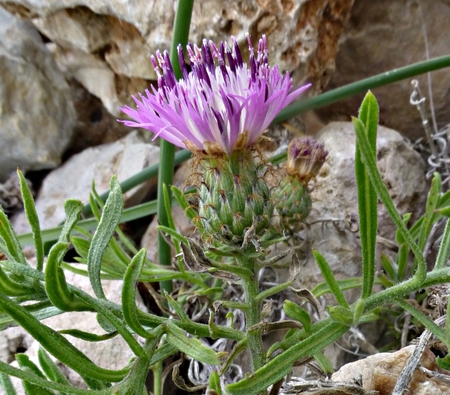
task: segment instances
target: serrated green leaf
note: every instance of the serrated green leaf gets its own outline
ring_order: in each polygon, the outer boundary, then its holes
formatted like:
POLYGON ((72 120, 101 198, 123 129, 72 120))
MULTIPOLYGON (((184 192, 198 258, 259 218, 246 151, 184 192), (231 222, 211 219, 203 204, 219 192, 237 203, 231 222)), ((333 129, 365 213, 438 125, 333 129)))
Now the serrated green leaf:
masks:
POLYGON ((122 304, 124 319, 131 329, 137 334, 145 338, 150 338, 154 336, 140 324, 137 313, 136 300, 136 287, 146 256, 146 249, 141 249, 136 256, 132 259, 124 277, 122 293, 122 304))
POLYGON ((44 247, 41 230, 40 228, 39 219, 37 214, 33 197, 27 182, 21 171, 18 168, 17 173, 19 178, 20 184, 21 193, 23 201, 24 206, 24 210, 32 231, 36 257, 36 269, 42 271, 43 267, 44 257, 44 247))
POLYGON ((123 195, 116 177, 114 175, 111 180, 110 187, 111 191, 103 210, 101 218, 96 231, 91 242, 87 257, 88 271, 91 284, 95 294, 99 298, 106 299, 101 283, 101 276, 100 276, 102 257, 110 239, 114 234, 116 226, 119 224, 124 204, 123 195))

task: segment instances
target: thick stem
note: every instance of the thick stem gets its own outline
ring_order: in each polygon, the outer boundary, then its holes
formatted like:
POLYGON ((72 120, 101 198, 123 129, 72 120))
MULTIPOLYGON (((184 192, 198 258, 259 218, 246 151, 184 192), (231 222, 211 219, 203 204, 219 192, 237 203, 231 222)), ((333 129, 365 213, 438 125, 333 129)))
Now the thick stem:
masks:
POLYGON ((242 278, 242 284, 244 289, 245 301, 247 308, 245 311, 246 317, 246 327, 248 338, 248 345, 251 355, 252 369, 252 373, 261 368, 264 364, 264 352, 262 340, 262 328, 248 330, 252 327, 260 323, 262 319, 261 310, 262 301, 257 297, 259 294, 258 275, 258 271, 256 263, 254 259, 249 259, 244 256, 239 258, 239 262, 240 266, 249 270, 252 272, 251 278, 242 278))

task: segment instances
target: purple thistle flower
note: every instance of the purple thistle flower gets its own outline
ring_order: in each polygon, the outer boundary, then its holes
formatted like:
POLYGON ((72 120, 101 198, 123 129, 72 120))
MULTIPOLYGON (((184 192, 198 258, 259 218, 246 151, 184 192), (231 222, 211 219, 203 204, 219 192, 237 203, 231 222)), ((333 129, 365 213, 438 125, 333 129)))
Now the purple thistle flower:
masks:
POLYGON ((292 91, 292 81, 288 73, 283 77, 275 65, 272 69, 268 64, 268 52, 265 34, 260 40, 256 57, 248 34, 247 36, 250 52, 250 68, 244 63, 238 44, 233 36, 231 49, 226 42, 221 42, 219 49, 212 41, 204 40, 201 48, 187 44, 187 51, 191 68, 189 73, 185 63, 182 47, 178 45, 178 56, 183 78, 177 82, 167 51, 162 55, 159 51, 151 59, 158 77, 158 87, 145 91, 145 95, 139 94, 140 99, 132 96, 138 108, 122 107, 122 111, 135 121, 121 120, 127 126, 145 128, 175 145, 195 152, 222 153, 230 155, 232 151, 254 144, 265 131, 278 113, 310 86, 309 84, 292 91))

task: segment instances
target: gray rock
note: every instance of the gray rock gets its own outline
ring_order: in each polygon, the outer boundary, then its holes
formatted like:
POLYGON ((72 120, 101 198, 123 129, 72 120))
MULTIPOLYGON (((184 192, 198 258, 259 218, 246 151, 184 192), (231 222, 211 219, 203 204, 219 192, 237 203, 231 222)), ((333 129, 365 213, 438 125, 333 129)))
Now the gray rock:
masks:
MULTIPOLYGON (((313 202, 312 211, 306 222, 309 226, 305 248, 305 254, 312 248, 317 249, 327 260, 338 279, 358 276, 361 272, 361 250, 358 234, 358 213, 356 184, 354 170, 355 135, 352 123, 340 122, 333 122, 321 130, 314 138, 324 143, 329 154, 313 186, 312 196, 313 202)), ((418 153, 414 151, 399 133, 379 125, 377 143, 377 163, 383 180, 395 204, 401 215, 412 212, 411 224, 419 216, 424 208, 427 191, 427 184, 425 178, 425 166, 418 153)), ((323 280, 314 258, 309 256, 297 279, 298 286, 311 289, 323 280)), ((378 206, 378 235, 393 241, 396 228, 382 204, 378 206)), ((376 244, 378 253, 384 248, 382 244, 376 244)))
MULTIPOLYGON (((109 189, 110 178, 116 173, 119 183, 134 175, 144 168, 158 162, 159 158, 159 148, 149 143, 150 139, 150 133, 138 131, 134 131, 124 138, 113 143, 90 148, 70 158, 64 165, 50 173, 45 179, 36 200, 36 209, 38 213, 41 226, 44 229, 56 226, 65 219, 64 206, 64 201, 69 198, 80 199, 84 204, 88 202, 93 179, 99 194, 109 189)), ((125 194, 126 201, 131 205, 140 203, 150 190, 156 186, 156 177, 134 188, 125 194)), ((28 224, 23 213, 12 220, 17 233, 22 233, 27 231, 28 224)))
MULTIPOLYGON (((355 0, 351 18, 340 40, 339 51, 336 60, 336 70, 327 89, 332 89, 367 77, 422 61, 427 59, 424 33, 425 29, 428 37, 429 58, 447 55, 450 51, 448 19, 450 12, 450 2, 442 0, 428 2, 412 0, 391 1, 387 0, 372 1, 368 0, 355 0)), ((405 136, 414 140, 424 135, 422 123, 419 113, 410 103, 411 88, 411 78, 373 90, 379 102, 380 108, 380 119, 383 125, 395 129, 405 136)), ((450 114, 448 110, 450 103, 450 70, 445 68, 431 73, 433 98, 438 126, 442 127, 450 122, 450 114)), ((348 120, 349 114, 356 115, 363 95, 358 95, 329 106, 319 112, 326 123, 332 120, 348 120)), ((419 80, 422 93, 427 97, 426 107, 431 122, 430 101, 428 89, 428 78, 425 74, 414 78, 419 80)))
POLYGON ((1 148, 0 163, 0 182, 5 180, 9 173, 19 167, 24 171, 52 168, 59 164, 63 153, 70 141, 75 121, 75 113, 68 85, 42 40, 38 32, 31 23, 18 19, 0 7, 0 144, 1 148))

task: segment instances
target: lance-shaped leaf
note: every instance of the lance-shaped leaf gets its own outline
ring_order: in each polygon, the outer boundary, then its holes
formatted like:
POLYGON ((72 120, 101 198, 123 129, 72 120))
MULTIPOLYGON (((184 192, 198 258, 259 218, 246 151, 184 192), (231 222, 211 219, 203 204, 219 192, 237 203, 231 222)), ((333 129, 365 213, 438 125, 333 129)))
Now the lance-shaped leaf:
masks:
POLYGON ((5 373, 1 373, 0 371, 0 384, 3 388, 4 392, 5 395, 17 395, 16 391, 9 376, 5 373))
POLYGON ((341 289, 339 287, 337 280, 336 280, 328 263, 325 259, 317 250, 313 250, 313 254, 316 261, 320 269, 325 280, 336 299, 339 304, 340 305, 345 308, 349 308, 349 305, 344 296, 341 289))
POLYGON ((54 306, 64 311, 90 311, 93 309, 83 301, 76 297, 68 287, 63 270, 61 269, 60 264, 68 248, 69 244, 64 242, 59 242, 51 248, 45 270, 45 286, 48 297, 54 306))
MULTIPOLYGON (((38 353, 38 357, 39 363, 48 379, 55 382, 66 385, 70 386, 71 385, 69 381, 56 364, 45 351, 41 348, 39 348, 38 353)), ((60 393, 62 395, 66 395, 64 394, 60 393)))
POLYGON ((434 214, 437 207, 439 203, 441 193, 442 185, 441 177, 439 173, 435 172, 432 181, 430 190, 428 195, 423 223, 420 228, 418 245, 422 252, 424 248, 432 227, 434 222, 433 221, 434 214))
POLYGON ((69 243, 70 239, 70 234, 76 224, 79 220, 83 209, 83 205, 80 200, 74 199, 67 199, 64 204, 64 208, 66 216, 66 219, 64 223, 59 237, 59 241, 62 242, 69 243))
POLYGON ((134 332, 145 338, 154 337, 140 323, 138 317, 136 303, 136 285, 144 263, 146 258, 146 250, 142 248, 132 260, 125 274, 122 292, 122 305, 124 318, 126 322, 134 332))
POLYGON ((9 220, 0 205, 0 240, 0 244, 1 252, 3 252, 9 260, 15 261, 24 264, 28 264, 23 253, 21 244, 18 240, 17 236, 9 220))
POLYGON ((17 282, 9 278, 7 274, 3 270, 0 265, 0 289, 4 292, 9 296, 25 296, 35 292, 34 288, 22 283, 17 282))
POLYGON ((378 196, 384 205, 387 211, 402 235, 405 241, 410 247, 418 263, 418 267, 416 273, 416 281, 422 282, 426 279, 427 268, 425 260, 420 249, 414 240, 411 234, 406 227, 395 206, 379 173, 370 143, 365 132, 364 124, 358 118, 352 118, 362 159, 373 186, 376 191, 378 196))
POLYGON ((23 200, 24 210, 32 231, 36 257, 36 268, 41 271, 43 269, 44 255, 44 247, 41 230, 40 228, 39 219, 37 214, 33 197, 27 182, 21 171, 18 168, 17 172, 19 179, 22 198, 23 200))
POLYGON ((225 386, 227 393, 231 395, 253 395, 258 394, 264 391, 271 385, 275 383, 284 377, 290 372, 295 361, 299 360, 306 356, 315 355, 328 345, 336 340, 348 330, 347 326, 337 323, 333 323, 323 327, 323 328, 306 339, 300 342, 274 358, 265 365, 250 376, 236 383, 225 386))
POLYGON ((295 303, 288 300, 285 300, 283 304, 283 309, 288 316, 302 324, 306 332, 310 332, 311 319, 307 311, 295 303))
POLYGON ((445 228, 439 248, 438 254, 437 256, 435 265, 434 270, 439 269, 441 269, 445 267, 450 256, 450 220, 447 220, 445 228))
MULTIPOLYGON (((27 355, 23 354, 16 354, 16 359, 19 365, 23 370, 31 372, 44 379, 45 377, 38 367, 31 361, 27 355)), ((26 395, 55 395, 55 393, 41 386, 38 386, 27 381, 23 380, 22 382, 26 395)))
POLYGON ((128 372, 128 369, 118 371, 114 371, 98 367, 80 351, 61 335, 40 322, 30 313, 24 308, 8 298, 4 293, 0 291, 0 308, 7 313, 35 339, 51 354, 56 358, 83 376, 89 377, 103 381, 116 382, 122 380, 128 372))
POLYGON ((87 259, 89 278, 95 294, 99 298, 106 299, 101 283, 101 278, 100 274, 102 257, 110 239, 114 234, 116 226, 119 224, 124 204, 124 200, 120 186, 115 175, 111 178, 110 189, 111 191, 102 212, 102 215, 96 231, 91 242, 87 259))
POLYGON ((168 320, 163 325, 164 328, 167 335, 167 341, 176 347, 182 352, 194 359, 210 365, 218 365, 221 363, 219 355, 210 348, 201 343, 200 340, 194 337, 190 337, 186 332, 168 320))
POLYGON ((189 203, 186 198, 185 194, 178 188, 176 186, 172 186, 171 189, 174 196, 180 206, 184 211, 190 220, 193 220, 198 214, 194 208, 189 203))
MULTIPOLYGON (((375 254, 377 223, 377 197, 376 193, 361 157, 361 153, 358 140, 357 138, 355 157, 355 169, 358 197, 359 223, 362 254, 362 273, 363 281, 361 294, 364 299, 371 295, 375 271, 375 254)), ((369 91, 364 99, 359 112, 359 118, 364 126, 364 130, 370 145, 371 154, 375 159, 376 153, 376 141, 379 111, 377 102, 373 94, 369 91)))
POLYGON ((348 308, 346 308, 342 306, 327 306, 327 309, 331 317, 335 322, 350 326, 353 324, 354 315, 352 311, 348 308))

